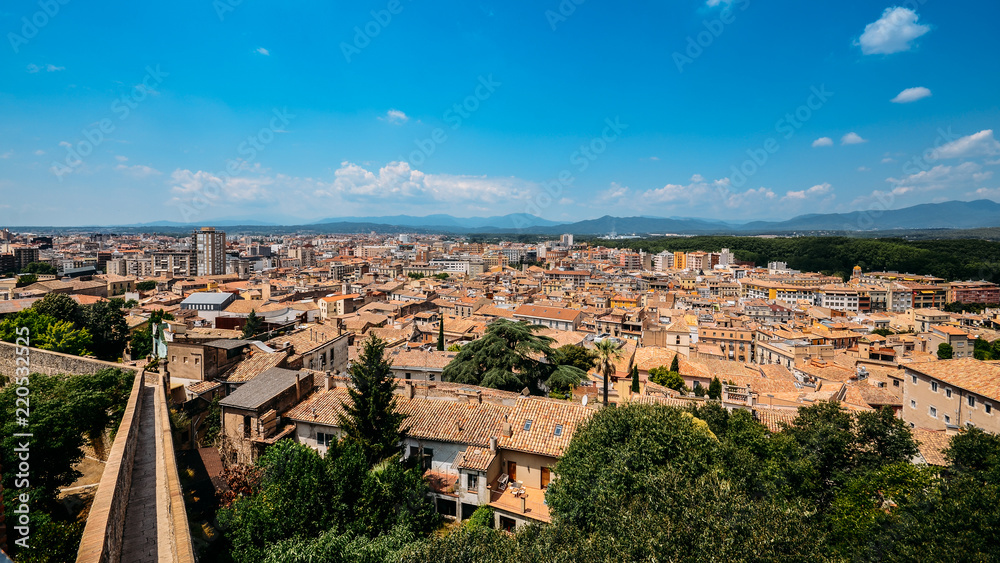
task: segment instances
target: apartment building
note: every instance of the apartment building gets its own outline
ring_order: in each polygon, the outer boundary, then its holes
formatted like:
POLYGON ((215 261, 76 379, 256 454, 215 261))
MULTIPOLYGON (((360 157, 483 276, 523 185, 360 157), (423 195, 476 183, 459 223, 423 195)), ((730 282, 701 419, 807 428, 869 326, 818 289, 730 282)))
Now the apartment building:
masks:
POLYGON ((580 310, 535 305, 531 304, 525 304, 518 307, 514 312, 513 316, 515 320, 525 321, 531 324, 536 324, 559 330, 570 331, 576 330, 580 325, 584 316, 580 310))
POLYGON ((153 277, 165 277, 169 278, 180 277, 190 277, 196 275, 197 269, 196 257, 194 251, 183 251, 181 252, 154 252, 151 257, 151 271, 153 277))
POLYGON ((837 285, 826 285, 820 287, 816 290, 817 304, 823 307, 839 311, 853 312, 854 313, 858 312, 860 307, 860 292, 855 288, 847 286, 837 285))
POLYGON ((941 325, 932 325, 930 331, 926 334, 927 340, 927 353, 936 353, 941 344, 948 344, 952 347, 953 353, 953 358, 958 359, 958 358, 973 357, 975 339, 965 331, 955 326, 941 325))
POLYGON ((707 345, 720 348, 727 359, 742 362, 753 361, 754 357, 753 350, 753 332, 746 329, 715 326, 700 326, 698 330, 698 345, 707 345))
POLYGON ((1000 413, 995 409, 1000 403, 1000 366, 966 357, 961 359, 943 360, 905 364, 903 407, 903 419, 915 427, 937 430, 975 426, 992 433, 1000 433, 1000 413))
POLYGON ((948 301, 962 303, 995 304, 1000 303, 1000 287, 996 284, 984 281, 966 281, 964 282, 954 282, 947 284, 948 292, 948 301))
POLYGON ((222 275, 226 273, 226 232, 217 231, 212 227, 204 227, 192 235, 196 258, 196 275, 203 276, 222 275))

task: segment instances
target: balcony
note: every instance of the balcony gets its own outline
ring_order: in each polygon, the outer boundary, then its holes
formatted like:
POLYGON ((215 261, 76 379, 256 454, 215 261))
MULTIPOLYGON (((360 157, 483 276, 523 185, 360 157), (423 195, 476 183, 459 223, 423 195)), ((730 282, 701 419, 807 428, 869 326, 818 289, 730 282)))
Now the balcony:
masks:
POLYGON ((508 485, 503 492, 497 490, 497 480, 489 484, 490 494, 490 506, 506 512, 543 522, 552 522, 548 507, 544 503, 544 490, 525 486, 517 487, 515 482, 508 485))

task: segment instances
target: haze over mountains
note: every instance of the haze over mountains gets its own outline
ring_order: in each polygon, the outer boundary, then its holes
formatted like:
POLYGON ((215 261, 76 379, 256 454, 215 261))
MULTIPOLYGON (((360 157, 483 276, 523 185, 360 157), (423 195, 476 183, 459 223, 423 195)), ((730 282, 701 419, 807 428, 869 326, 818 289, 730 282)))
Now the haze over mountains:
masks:
MULTIPOLYGON (((924 204, 893 210, 856 211, 847 213, 815 214, 802 215, 783 221, 726 222, 700 218, 635 216, 631 217, 608 216, 569 223, 561 223, 526 214, 465 218, 442 214, 421 217, 405 215, 330 218, 302 223, 296 222, 294 218, 282 217, 280 222, 263 220, 258 217, 210 221, 203 224, 222 227, 241 226, 291 226, 321 228, 326 231, 356 232, 366 230, 384 230, 388 232, 399 232, 408 228, 423 232, 478 233, 516 233, 602 235, 612 232, 646 234, 757 234, 832 231, 842 232, 935 229, 970 229, 1000 226, 1000 204, 989 200, 975 200, 924 204)), ((186 224, 166 221, 130 225, 126 227, 178 227, 203 225, 199 223, 186 224)))

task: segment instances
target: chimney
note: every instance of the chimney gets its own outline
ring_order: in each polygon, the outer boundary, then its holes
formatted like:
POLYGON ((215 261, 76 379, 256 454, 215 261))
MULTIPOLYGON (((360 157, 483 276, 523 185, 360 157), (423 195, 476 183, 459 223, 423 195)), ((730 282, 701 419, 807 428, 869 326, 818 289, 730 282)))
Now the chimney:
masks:
POLYGON ((496 437, 490 437, 489 442, 489 451, 495 453, 497 449, 497 443, 498 441, 496 437))
POLYGON ((512 436, 512 425, 508 422, 503 422, 501 428, 502 437, 503 436, 508 438, 512 436))
POLYGON ((325 373, 324 390, 329 391, 335 387, 333 379, 332 371, 328 370, 325 373))

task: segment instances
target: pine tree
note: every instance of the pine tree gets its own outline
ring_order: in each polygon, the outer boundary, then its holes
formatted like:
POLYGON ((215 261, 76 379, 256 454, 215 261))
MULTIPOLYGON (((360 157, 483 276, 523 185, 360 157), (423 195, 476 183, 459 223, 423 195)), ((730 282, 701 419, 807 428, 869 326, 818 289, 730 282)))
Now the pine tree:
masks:
POLYGON ((718 377, 714 377, 709 386, 708 390, 708 394, 709 398, 717 400, 721 399, 722 391, 722 387, 721 382, 718 377))
POLYGON ((638 369, 636 365, 633 365, 631 374, 632 378, 631 385, 631 393, 639 393, 640 390, 638 369))
POLYGON ((444 330, 443 326, 444 322, 444 317, 442 314, 439 324, 439 329, 437 347, 437 351, 444 351, 445 349, 444 330))
POLYGON ((679 373, 679 354, 675 354, 670 365, 669 370, 670 371, 679 373))
POLYGON ((398 453, 403 436, 402 424, 406 416, 396 410, 395 382, 390 362, 384 358, 385 342, 375 335, 364 342, 362 352, 348 370, 352 384, 348 391, 351 401, 344 404, 345 414, 339 415, 339 424, 345 433, 345 438, 360 444, 371 467, 398 453))
POLYGON ((261 332, 262 324, 262 319, 256 315, 255 310, 252 309, 247 318, 247 321, 243 328, 242 335, 242 339, 249 339, 261 332))

